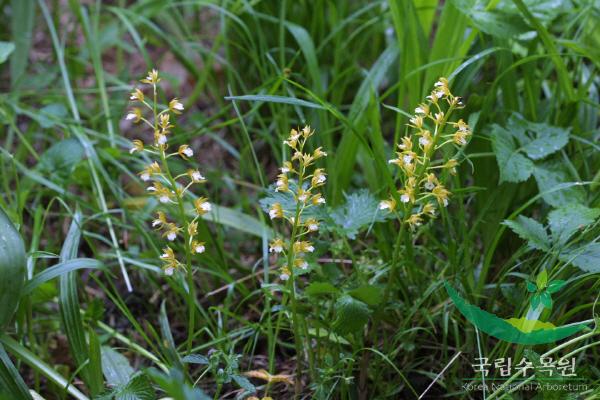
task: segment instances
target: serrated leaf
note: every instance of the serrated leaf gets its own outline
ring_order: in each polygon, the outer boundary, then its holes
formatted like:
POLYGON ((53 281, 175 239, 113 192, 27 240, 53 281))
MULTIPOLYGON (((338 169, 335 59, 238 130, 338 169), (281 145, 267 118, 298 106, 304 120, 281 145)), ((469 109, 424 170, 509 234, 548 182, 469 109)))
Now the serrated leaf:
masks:
POLYGON ((575 204, 580 204, 585 202, 586 195, 584 189, 580 186, 563 185, 572 180, 565 166, 559 162, 544 162, 546 163, 537 164, 533 172, 539 191, 546 194, 541 195, 545 202, 554 207, 560 207, 575 204), (562 184, 565 188, 558 190, 554 190, 562 184))
POLYGON ((363 189, 349 195, 345 195, 346 202, 342 205, 334 209, 331 213, 332 220, 338 228, 339 232, 346 235, 349 239, 354 239, 361 229, 367 227, 376 222, 381 222, 389 218, 390 214, 378 212, 379 201, 367 190, 363 189))
POLYGON ((232 378, 237 384, 237 385, 243 389, 248 393, 253 393, 257 392, 255 387, 246 377, 238 375, 233 375, 232 378))
POLYGON ((383 289, 375 286, 370 285, 366 285, 351 290, 347 293, 353 297, 371 306, 375 306, 381 303, 383 299, 383 289))
POLYGON ((562 149, 569 142, 569 130, 559 127, 552 126, 542 123, 530 123, 528 127, 534 133, 535 137, 526 144, 523 145, 523 149, 531 159, 536 160, 541 159, 562 149))
POLYGON ((518 236, 527 241, 529 247, 540 250, 549 250, 549 237, 543 225, 531 218, 530 218, 519 215, 516 220, 506 220, 502 223, 512 229, 518 236))
POLYGON ((309 296, 315 296, 329 294, 335 294, 339 292, 339 289, 332 284, 328 282, 312 282, 305 289, 304 293, 309 296))
POLYGON ((347 294, 338 299, 335 305, 335 310, 336 318, 333 324, 335 331, 341 334, 355 333, 361 330, 367 322, 371 312, 367 305, 361 301, 355 299, 347 294))
POLYGON ((107 383, 113 386, 124 386, 130 381, 135 372, 131 366, 127 358, 110 347, 103 346, 101 349, 102 370, 107 383))
POLYGON ((519 153, 513 137, 507 130, 495 124, 491 132, 493 147, 495 153, 500 173, 500 183, 505 182, 521 182, 527 180, 535 170, 533 162, 523 155, 519 153))
POLYGON ((578 204, 571 205, 559 208, 550 212, 548 218, 550 229, 552 234, 552 238, 555 243, 562 244, 566 243, 571 236, 577 231, 586 227, 594 222, 600 215, 600 209, 588 207, 578 204))
POLYGON ((124 386, 117 389, 114 394, 114 400, 156 400, 156 394, 147 376, 144 374, 139 373, 131 378, 131 380, 124 386))
POLYGON ((597 273, 600 272, 600 243, 591 243, 586 245, 585 245, 578 248, 562 252, 559 257, 562 261, 567 262, 587 272, 597 273))
MULTIPOLYGON (((264 211, 267 213, 273 204, 277 203, 281 204, 285 216, 292 217, 295 215, 296 207, 296 202, 292 193, 297 191, 297 185, 295 181, 291 180, 289 182, 289 187, 290 191, 286 192, 279 192, 275 190, 276 186, 272 184, 265 192, 265 197, 264 197, 258 201, 264 211)), ((303 213, 304 218, 315 218, 322 221, 326 216, 326 211, 324 206, 315 206, 305 209, 303 213)))

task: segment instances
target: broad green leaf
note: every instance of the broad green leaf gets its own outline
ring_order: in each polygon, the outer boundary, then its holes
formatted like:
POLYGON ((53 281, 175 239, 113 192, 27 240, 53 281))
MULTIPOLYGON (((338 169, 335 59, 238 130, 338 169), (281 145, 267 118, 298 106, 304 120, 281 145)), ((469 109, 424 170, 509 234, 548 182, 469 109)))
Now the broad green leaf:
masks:
POLYGON ((548 219, 553 240, 555 243, 562 244, 566 243, 571 236, 577 231, 583 229, 594 222, 600 215, 600 209, 596 208, 589 208, 580 204, 573 204, 553 210, 548 214, 548 219))
POLYGON ((505 182, 521 182, 528 179, 534 171, 535 168, 533 162, 522 154, 519 151, 510 132, 498 125, 494 125, 491 133, 493 142, 493 147, 496 157, 500 173, 500 183, 505 182))
POLYGON ((305 289, 304 293, 309 296, 315 296, 327 294, 335 294, 339 292, 339 289, 332 284, 328 282, 311 282, 305 289))
POLYGON ((496 37, 503 38, 511 38, 531 30, 531 28, 527 25, 519 14, 503 12, 499 10, 492 10, 488 11, 482 10, 472 10, 466 13, 476 28, 483 32, 496 37))
POLYGON ((559 291, 565 286, 566 282, 567 281, 561 280, 554 280, 549 283, 547 288, 547 292, 551 294, 555 293, 559 291))
POLYGON ((36 119, 42 128, 50 128, 56 125, 56 120, 60 120, 68 116, 68 112, 66 107, 61 103, 54 103, 43 107, 40 111, 40 113, 36 115, 35 119, 36 119))
POLYGON ((9 323, 14 314, 20 299, 26 275, 26 256, 24 243, 19 233, 3 210, 0 207, 0 332, 4 329, 5 325, 9 323))
POLYGON ((512 318, 504 320, 521 331, 527 333, 534 332, 532 331, 543 329, 554 329, 557 327, 553 324, 548 322, 544 322, 537 320, 529 320, 524 317, 519 318, 512 318))
POLYGON ((58 181, 66 181, 70 179, 78 163, 84 159, 85 153, 84 149, 80 142, 75 138, 70 138, 58 142, 50 147, 47 151, 43 153, 37 166, 41 172, 48 176, 51 180, 58 181))
POLYGON ((113 386, 122 386, 127 384, 131 379, 135 372, 133 368, 130 365, 128 359, 118 352, 111 348, 103 345, 101 349, 102 365, 102 370, 107 383, 113 386))
POLYGON ((361 229, 369 226, 375 222, 381 222, 389 218, 389 213, 378 212, 379 202, 368 190, 364 189, 349 195, 345 195, 346 202, 342 205, 334 209, 330 214, 335 226, 340 233, 346 235, 349 239, 354 239, 361 229))
POLYGON ((548 274, 546 269, 542 269, 542 270, 537 276, 536 281, 536 285, 538 289, 543 289, 546 287, 548 280, 548 274))
POLYGON ((344 295, 338 299, 335 305, 335 310, 336 318, 333 324, 334 329, 341 334, 355 333, 361 330, 367 322, 371 312, 366 304, 348 295, 344 295))
POLYGON ((533 282, 529 281, 528 280, 526 284, 527 286, 527 290, 532 293, 536 292, 537 291, 537 287, 533 282))
POLYGON ((540 303, 541 299, 541 297, 539 293, 537 293, 533 295, 531 299, 531 308, 535 310, 536 309, 537 309, 540 303))
POLYGON ((546 308, 551 308, 553 303, 552 300, 551 296, 547 291, 543 291, 540 295, 540 301, 542 305, 546 308))
POLYGON ((4 63, 15 49, 15 47, 14 43, 10 42, 0 41, 0 64, 4 63))
POLYGON ((480 330, 492 336, 510 343, 515 343, 529 345, 541 344, 554 342, 575 334, 588 326, 588 323, 579 323, 571 325, 552 328, 546 326, 529 332, 525 332, 516 327, 510 322, 470 304, 466 301, 445 281, 445 287, 448 294, 462 315, 480 330))
POLYGON ((596 273, 600 272, 600 243, 589 243, 578 248, 562 252, 559 257, 563 262, 568 262, 584 271, 589 272, 596 273))
POLYGON ((506 220, 502 223, 512 229, 518 236, 527 241, 530 248, 541 250, 549 250, 549 237, 543 225, 533 219, 519 215, 516 220, 506 220))
POLYGON ((353 297, 371 306, 376 306, 382 302, 383 298, 383 289, 379 287, 370 285, 366 285, 351 290, 347 293, 353 297))
POLYGON ((540 191, 545 202, 554 207, 560 207, 575 204, 580 204, 585 203, 586 194, 582 186, 566 186, 561 190, 554 190, 561 185, 573 181, 564 164, 557 162, 546 162, 536 165, 533 173, 540 191))

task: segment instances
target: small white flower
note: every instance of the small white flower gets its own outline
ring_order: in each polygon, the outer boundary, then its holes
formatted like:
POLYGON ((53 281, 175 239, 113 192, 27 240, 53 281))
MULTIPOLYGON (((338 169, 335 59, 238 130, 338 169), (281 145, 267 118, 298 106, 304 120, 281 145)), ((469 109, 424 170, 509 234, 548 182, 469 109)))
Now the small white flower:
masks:
POLYGON ((285 273, 281 273, 283 274, 280 274, 280 278, 282 281, 286 281, 289 280, 290 277, 289 274, 285 273))
POLYGON ((305 202, 307 199, 307 195, 308 194, 305 193, 301 194, 298 198, 301 202, 305 202))
POLYGON ((138 150, 134 147, 129 150, 129 154, 132 154, 136 152, 138 150))
POLYGON ((424 187, 428 190, 432 190, 435 186, 433 182, 426 182, 424 185, 424 187))
POLYGON ((172 232, 170 232, 167 234, 167 238, 169 241, 173 241, 175 240, 177 236, 176 233, 172 232))
POLYGON ((383 210, 390 209, 390 204, 388 202, 384 201, 383 201, 379 203, 379 210, 383 210))
POLYGON ((319 204, 325 204, 326 202, 326 200, 322 197, 318 199, 317 202, 319 204))
POLYGON ((192 157, 194 153, 192 149, 189 147, 188 147, 183 150, 183 154, 184 154, 188 157, 192 157))
POLYGON ((443 201, 444 208, 445 207, 447 207, 448 203, 448 199, 444 198, 443 201))
POLYGON ((167 139, 166 135, 160 134, 157 141, 159 145, 163 145, 167 143, 167 139))
POLYGON ((283 247, 280 245, 275 245, 270 248, 270 252, 280 253, 283 252, 283 247))
POLYGON ((205 177, 198 171, 194 171, 192 174, 192 179, 195 181, 200 181, 205 180, 205 177))
POLYGON ((279 215, 278 214, 277 210, 272 209, 268 211, 270 212, 269 213, 270 219, 274 219, 275 218, 279 215))
POLYGON ((134 113, 132 112, 127 114, 125 119, 128 120, 135 120, 137 117, 138 116, 134 113))
POLYGON ((419 140, 419 144, 423 146, 425 146, 429 145, 430 142, 429 139, 428 139, 424 137, 420 137, 419 140))
POLYGON ((164 203, 168 203, 170 201, 169 196, 165 195, 163 195, 159 197, 159 202, 164 203))
POLYGON ((156 189, 154 186, 151 186, 147 188, 147 191, 153 192, 157 190, 156 189))
POLYGON ((160 257, 161 259, 165 259, 169 257, 170 256, 166 253, 163 253, 160 257))
POLYGON ((280 170, 282 173, 286 173, 290 172, 290 169, 287 167, 281 167, 280 170))
MULTIPOLYGON (((140 178, 143 180, 141 181, 146 181, 150 180, 150 174, 146 173, 142 173, 140 176, 140 178)), ((150 190, 150 188, 147 189, 150 190)))
POLYGON ((313 251, 314 253, 314 246, 310 245, 306 247, 305 250, 312 253, 313 251))
POLYGON ((407 154, 403 156, 403 162, 407 165, 411 164, 412 160, 413 160, 413 156, 409 154, 407 154))
POLYGON ((158 226, 162 224, 162 221, 158 219, 154 219, 152 223, 152 227, 154 227, 158 226))
POLYGON ((326 180, 326 176, 324 175, 320 175, 317 180, 320 184, 325 182, 326 180))
POLYGON ((205 252, 205 246, 203 245, 200 245, 196 246, 194 250, 196 252, 194 253, 200 254, 204 252, 205 252))
POLYGON ((435 94, 438 99, 443 97, 444 96, 444 92, 442 91, 439 91, 435 92, 435 94))
POLYGON ((312 232, 318 231, 318 224, 314 223, 313 224, 309 224, 308 227, 309 231, 314 231, 312 232))
POLYGON ((170 276, 172 276, 174 274, 175 268, 173 267, 167 267, 164 271, 165 275, 170 276))
POLYGON ((308 263, 305 261, 304 261, 298 265, 299 268, 303 270, 306 270, 308 267, 308 263))
POLYGON ((396 159, 391 159, 387 162, 390 164, 395 164, 400 160, 396 159))
POLYGON ((276 185, 278 189, 279 188, 285 187, 285 183, 284 180, 280 179, 276 181, 276 185))
POLYGON ((410 196, 407 194, 402 194, 400 200, 401 198, 401 202, 406 203, 410 202, 410 196))
POLYGON ((184 109, 184 107, 182 103, 178 101, 173 101, 172 104, 172 108, 179 111, 183 111, 184 109))
POLYGON ((437 81, 434 85, 436 87, 440 87, 444 85, 441 81, 437 81))
POLYGON ((212 210, 212 206, 211 203, 207 202, 203 202, 200 207, 203 211, 208 212, 212 210))
POLYGON ((424 109, 422 107, 418 107, 415 109, 415 113, 418 114, 426 114, 424 109))

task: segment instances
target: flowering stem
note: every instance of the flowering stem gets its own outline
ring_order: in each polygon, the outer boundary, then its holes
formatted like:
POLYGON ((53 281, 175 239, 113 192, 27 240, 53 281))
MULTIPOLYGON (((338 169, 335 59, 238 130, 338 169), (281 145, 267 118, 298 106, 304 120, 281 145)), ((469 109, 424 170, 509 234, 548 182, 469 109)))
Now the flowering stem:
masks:
MULTIPOLYGON (((302 374, 302 357, 303 359, 301 331, 297 309, 296 289, 294 269, 294 260, 295 256, 294 251, 294 245, 296 238, 299 225, 299 221, 302 209, 300 202, 297 200, 294 220, 290 242, 287 261, 290 272, 290 299, 292 307, 292 319, 294 334, 294 338, 296 353, 296 368, 295 391, 295 398, 299 398, 302 388, 302 384, 301 380, 302 374)), ((299 175, 298 190, 301 190, 304 177, 304 167, 302 167, 299 175)))
MULTIPOLYGON (((186 267, 188 291, 188 301, 189 313, 188 318, 189 322, 188 327, 187 346, 186 344, 187 354, 191 353, 195 326, 195 287, 193 277, 189 231, 186 226, 183 232, 185 239, 186 267)), ((175 180, 170 170, 167 160, 167 156, 165 152, 165 147, 161 145, 160 150, 161 166, 166 178, 175 194, 180 221, 186 221, 183 197, 183 191, 179 191, 175 180)), ((158 131, 157 95, 156 84, 153 84, 153 99, 154 131, 158 131)))

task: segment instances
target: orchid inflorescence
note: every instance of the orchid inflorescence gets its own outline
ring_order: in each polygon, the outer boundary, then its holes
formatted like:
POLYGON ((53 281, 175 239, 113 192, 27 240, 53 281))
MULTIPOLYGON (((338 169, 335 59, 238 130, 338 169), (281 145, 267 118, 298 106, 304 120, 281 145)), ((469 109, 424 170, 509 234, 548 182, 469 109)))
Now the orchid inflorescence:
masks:
MULTIPOLYGON (((157 71, 153 69, 141 82, 152 87, 153 98, 150 104, 141 88, 136 88, 130 95, 130 100, 136 104, 128 113, 124 119, 138 123, 143 123, 152 129, 154 136, 153 142, 149 146, 139 139, 133 140, 133 146, 130 150, 131 154, 145 152, 156 158, 139 173, 140 180, 152 183, 147 189, 161 204, 166 205, 174 204, 178 207, 180 221, 185 221, 185 226, 181 227, 168 219, 165 211, 158 211, 152 223, 152 227, 160 231, 169 242, 173 242, 180 236, 184 236, 186 254, 199 254, 205 252, 205 243, 197 239, 198 229, 198 218, 211 211, 212 206, 206 197, 200 197, 194 201, 195 216, 191 221, 186 218, 184 203, 184 195, 192 186, 206 182, 205 178, 198 170, 190 169, 179 175, 173 176, 169 168, 168 159, 177 156, 187 161, 195 154, 193 150, 188 144, 182 144, 173 152, 169 152, 169 138, 172 133, 174 116, 183 113, 184 105, 176 98, 172 99, 168 104, 159 111, 160 106, 157 100, 157 85, 161 80, 157 71), (143 109, 148 109, 151 117, 144 117, 143 109)), ((160 256, 165 274, 170 276, 179 268, 186 264, 190 268, 189 257, 187 263, 183 263, 178 260, 172 247, 167 245, 160 256)))
POLYGON ((448 152, 440 152, 442 157, 436 158, 437 152, 447 145, 455 146, 460 148, 466 145, 471 135, 471 128, 461 119, 455 122, 450 122, 449 117, 453 111, 464 107, 459 96, 455 96, 450 92, 448 79, 440 78, 435 84, 433 90, 424 103, 419 104, 415 111, 415 115, 410 118, 408 125, 416 131, 414 135, 409 135, 402 138, 396 153, 397 157, 388 161, 400 168, 402 186, 397 190, 398 194, 380 202, 379 209, 397 213, 398 204, 397 197, 402 205, 402 222, 408 224, 411 230, 422 224, 424 217, 435 218, 437 214, 437 207, 446 207, 451 193, 443 184, 446 173, 456 174, 457 159, 453 157, 448 158, 443 155, 448 152), (455 131, 451 133, 444 133, 448 125, 455 131))
POLYGON ((295 268, 302 270, 308 269, 308 264, 304 257, 305 254, 314 252, 314 245, 306 239, 307 235, 319 231, 319 222, 316 218, 306 216, 308 209, 325 204, 325 199, 318 190, 326 181, 326 174, 323 168, 314 168, 315 161, 328 155, 320 147, 311 152, 305 152, 304 148, 307 141, 315 132, 308 125, 300 130, 292 129, 288 138, 284 142, 293 152, 291 160, 284 162, 277 179, 275 186, 275 191, 292 194, 296 204, 295 211, 285 210, 281 203, 277 202, 271 205, 269 209, 269 215, 271 219, 283 219, 291 225, 292 229, 291 239, 287 243, 283 238, 278 237, 271 241, 269 251, 286 257, 286 263, 280 268, 280 279, 286 281, 292 276, 295 268), (295 184, 290 189, 290 183, 295 180, 295 184))

